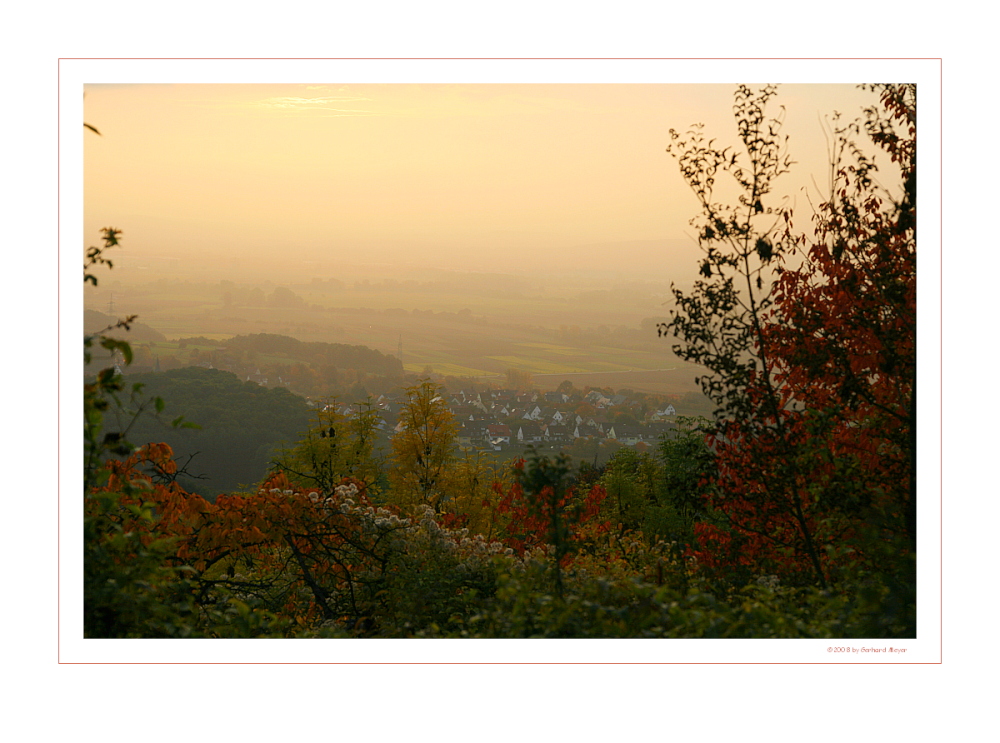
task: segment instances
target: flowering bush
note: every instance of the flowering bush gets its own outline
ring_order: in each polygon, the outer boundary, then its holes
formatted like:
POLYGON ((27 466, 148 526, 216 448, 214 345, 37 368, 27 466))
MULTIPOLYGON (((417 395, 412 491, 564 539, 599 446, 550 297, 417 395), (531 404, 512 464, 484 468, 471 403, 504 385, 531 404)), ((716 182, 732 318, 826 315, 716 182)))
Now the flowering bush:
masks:
MULTIPOLYGON (((234 599, 250 608, 290 617, 299 629, 338 626, 360 635, 409 632, 428 623, 446 624, 453 615, 468 613, 466 604, 493 594, 499 564, 510 570, 517 559, 512 548, 479 535, 441 525, 432 508, 423 504, 407 517, 394 508, 373 506, 358 483, 346 480, 327 493, 292 485, 283 475, 274 475, 252 495, 220 495, 213 504, 175 484, 157 484, 139 469, 142 463, 156 462, 161 469, 170 469, 168 446, 144 447, 125 460, 110 463, 111 474, 102 492, 114 492, 127 482, 156 513, 156 518, 142 518, 139 513, 123 512, 120 526, 146 544, 170 544, 165 554, 171 564, 189 571, 190 593, 204 611, 234 599)), ((124 496, 121 503, 138 508, 139 497, 124 496)))

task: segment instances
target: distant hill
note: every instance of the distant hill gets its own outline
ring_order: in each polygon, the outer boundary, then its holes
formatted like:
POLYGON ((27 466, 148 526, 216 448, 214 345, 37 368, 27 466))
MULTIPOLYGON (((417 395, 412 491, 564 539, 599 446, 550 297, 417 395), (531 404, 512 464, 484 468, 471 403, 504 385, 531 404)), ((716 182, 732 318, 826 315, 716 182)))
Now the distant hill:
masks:
POLYGON ((354 369, 382 376, 399 377, 403 376, 403 368, 399 359, 364 346, 322 342, 308 342, 277 334, 253 334, 236 336, 222 343, 227 349, 268 354, 285 354, 291 359, 314 365, 326 365, 354 369))
POLYGON ((264 477, 276 448, 296 442, 305 432, 310 422, 310 410, 304 399, 283 388, 270 389, 255 383, 242 381, 235 374, 214 369, 188 367, 159 373, 126 374, 125 384, 143 383, 143 398, 161 397, 166 404, 161 419, 146 413, 136 420, 128 434, 130 442, 137 445, 153 442, 165 442, 171 446, 179 462, 184 463, 190 455, 196 455, 188 469, 193 474, 203 475, 206 479, 181 479, 184 486, 207 496, 235 490, 242 485, 254 485, 264 477), (199 425, 200 429, 175 429, 165 423, 179 416, 199 425))
MULTIPOLYGON (((110 336, 135 342, 163 342, 168 340, 163 334, 151 327, 137 321, 131 324, 129 331, 117 329, 108 333, 110 336)), ((84 310, 84 334, 92 334, 114 325, 122 318, 106 314, 93 310, 84 310)))

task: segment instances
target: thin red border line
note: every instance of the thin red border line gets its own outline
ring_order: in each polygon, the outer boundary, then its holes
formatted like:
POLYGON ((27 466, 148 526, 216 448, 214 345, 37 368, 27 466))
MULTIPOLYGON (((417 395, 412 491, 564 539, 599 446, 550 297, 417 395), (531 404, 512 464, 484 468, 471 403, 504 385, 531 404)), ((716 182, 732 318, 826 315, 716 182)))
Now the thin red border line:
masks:
POLYGON ((650 57, 620 57, 598 58, 563 57, 414 57, 332 58, 315 57, 303 58, 288 57, 266 58, 206 58, 138 57, 120 58, 90 57, 59 58, 60 62, 66 60, 84 60, 93 61, 100 60, 123 61, 134 60, 235 61, 411 61, 581 61, 775 61, 809 60, 818 61, 935 61, 943 61, 942 57, 783 57, 779 58, 753 57, 708 57, 704 58, 650 57))
MULTIPOLYGON (((378 60, 424 60, 431 61, 494 60, 503 61, 518 60, 659 61, 749 60, 762 61, 808 60, 862 60, 939 61, 939 162, 940 166, 939 221, 939 291, 941 299, 939 337, 939 344, 943 349, 943 223, 944 219, 943 200, 943 57, 838 57, 756 58, 747 57, 727 58, 714 57, 708 58, 533 58, 469 58, 377 57, 373 58, 57 58, 57 358, 57 456, 61 462, 61 281, 61 196, 61 95, 61 61, 68 60, 188 60, 193 61, 216 60, 289 60, 312 61, 335 60, 367 61, 378 60)), ((943 525, 943 481, 944 469, 943 446, 943 387, 944 367, 942 353, 939 362, 940 393, 939 400, 939 459, 941 466, 939 473, 939 541, 941 552, 941 571, 939 575, 939 661, 877 663, 783 662, 593 662, 570 663, 564 662, 482 662, 466 663, 444 662, 310 662, 285 661, 256 663, 210 662, 139 662, 61 661, 61 467, 57 474, 57 663, 79 665, 101 664, 118 665, 366 665, 709 665, 943 665, 943 557, 944 548, 943 525)))
MULTIPOLYGON (((61 462, 61 330, 61 158, 61 59, 57 63, 57 220, 57 380, 57 462, 61 462)), ((57 663, 61 663, 61 496, 61 466, 57 466, 57 663)))
POLYGON ((943 126, 943 59, 939 59, 939 179, 940 183, 939 198, 939 262, 940 266, 939 283, 940 308, 939 343, 940 354, 939 361, 939 427, 940 431, 939 450, 940 469, 939 474, 939 542, 940 548, 939 599, 939 635, 940 649, 939 654, 940 662, 943 663, 943 571, 944 544, 943 527, 943 479, 944 471, 943 440, 944 436, 943 427, 944 410, 943 399, 944 392, 943 335, 944 286, 943 277, 944 268, 943 261, 943 248, 944 238, 943 227, 944 219, 943 196, 943 172, 944 166, 943 149, 944 145, 943 126))
MULTIPOLYGON (((61 656, 61 516, 57 521, 57 659, 61 656)), ((611 662, 598 665, 633 665, 730 664, 853 665, 873 665, 868 663, 811 663, 805 662, 777 663, 738 663, 716 662, 694 663, 683 662, 645 663, 611 662)), ((940 624, 939 640, 940 644, 939 662, 889 663, 895 665, 938 664, 943 663, 943 569, 939 578, 941 602, 939 602, 940 624)), ((941 136, 941 148, 939 155, 943 175, 943 58, 905 58, 910 59, 937 59, 939 63, 939 89, 941 136)), ((939 474, 940 542, 942 546, 942 568, 943 564, 943 434, 942 430, 939 451, 942 469, 939 474)), ((57 211, 61 216, 61 172, 58 165, 61 160, 61 115, 57 121, 57 211)), ((941 316, 942 324, 939 330, 939 340, 943 348, 943 249, 939 258, 940 265, 939 289, 942 300, 941 316)), ((398 663, 367 662, 317 663, 276 662, 267 664, 282 664, 365 665, 374 664, 397 665, 398 663)), ((61 379, 61 322, 57 320, 57 385, 61 379)), ((593 59, 589 58, 360 58, 365 59, 593 59)), ((68 59, 161 59, 157 58, 59 58, 57 66, 57 89, 61 91, 61 60, 68 59)), ((489 663, 493 665, 550 665, 554 664, 591 665, 595 663, 489 663)), ((57 272, 57 318, 61 318, 61 274, 57 272)), ((481 665, 479 663, 413 662, 405 665, 481 665)), ((942 429, 943 424, 943 356, 939 361, 942 392, 939 402, 942 429)), ((57 267, 61 256, 61 219, 57 219, 57 267)), ((941 244, 943 248, 943 193, 939 193, 940 209, 942 219, 939 226, 941 244)), ((57 504, 61 507, 61 472, 57 472, 57 504)), ((57 392, 57 409, 61 409, 61 384, 57 392)), ((682 58, 599 58, 604 59, 686 59, 682 58)), ((233 664, 224 662, 199 662, 193 664, 233 664)), ((61 438, 57 443, 57 456, 61 456, 61 438)), ((61 97, 57 102, 57 117, 61 110, 61 97)), ((107 664, 143 664, 139 663, 125 663, 107 662, 107 664)), ((257 663, 236 663, 240 665, 257 665, 257 663)), ((189 58, 193 59, 226 59, 230 58, 189 58)), ((236 59, 271 59, 267 58, 231 58, 236 59)), ((277 59, 309 59, 305 58, 272 58, 277 59)), ((161 58, 166 59, 189 59, 185 58, 161 58)), ((84 662, 68 664, 90 664, 84 662)), ((334 59, 355 59, 351 58, 329 58, 334 59)), ((803 58, 808 59, 829 59, 825 58, 803 58)), ((175 663, 182 666, 189 663, 175 663)))
MULTIPOLYGON (((748 662, 688 662, 638 663, 620 662, 598 663, 554 663, 485 663, 492 665, 551 665, 555 664, 584 665, 632 665, 731 664, 850 665, 874 665, 870 663, 748 662)), ((937 60, 939 64, 939 89, 941 136, 941 148, 939 155, 943 175, 943 58, 697 58, 702 59, 856 59, 888 59, 937 60)), ((943 357, 939 360, 941 383, 941 395, 939 402, 942 429, 939 451, 942 468, 939 477, 940 538, 943 565, 943 357)), ((59 612, 57 619, 57 656, 61 657, 61 634, 59 630, 61 619, 61 517, 57 521, 57 608, 59 612)), ((323 59, 430 59, 498 59, 502 60, 517 59, 535 60, 540 59, 612 59, 635 60, 686 59, 690 58, 318 58, 323 59)), ((941 220, 939 226, 941 246, 939 288, 942 299, 941 318, 942 324, 938 335, 943 348, 943 193, 939 193, 941 220)), ((939 640, 940 644, 939 662, 891 663, 879 665, 943 664, 943 569, 939 579, 941 601, 939 602, 940 624, 939 640)), ((61 91, 61 61, 75 59, 189 59, 193 60, 214 59, 313 59, 309 58, 59 58, 57 72, 57 89, 61 91)), ((271 662, 266 664, 341 665, 365 665, 374 664, 397 665, 401 663, 365 662, 322 662, 310 663, 288 662, 271 662)), ((410 662, 405 665, 480 665, 484 663, 410 662)), ((57 316, 61 318, 61 274, 57 274, 57 316)), ((61 215, 61 189, 60 170, 57 165, 57 209, 61 215)), ((57 262, 61 254, 61 219, 57 219, 57 262)), ((57 384, 61 377, 61 343, 57 350, 57 384)), ((61 472, 57 472, 57 504, 61 505, 61 472)), ((159 664, 235 664, 226 662, 205 662, 185 663, 156 663, 159 664)), ((61 141, 57 141, 57 163, 61 162, 61 141)), ((96 664, 144 664, 140 662, 106 662, 96 664)), ((61 321, 57 321, 57 343, 61 338, 61 321)), ((61 411, 61 385, 57 392, 57 405, 61 411)), ((57 124, 57 137, 61 130, 61 116, 57 124)), ((61 439, 57 444, 57 455, 61 455, 61 439)), ((57 112, 61 111, 61 98, 57 103, 57 112)), ((234 663, 240 665, 257 665, 260 663, 234 663)), ((66 664, 91 664, 89 661, 66 664)))

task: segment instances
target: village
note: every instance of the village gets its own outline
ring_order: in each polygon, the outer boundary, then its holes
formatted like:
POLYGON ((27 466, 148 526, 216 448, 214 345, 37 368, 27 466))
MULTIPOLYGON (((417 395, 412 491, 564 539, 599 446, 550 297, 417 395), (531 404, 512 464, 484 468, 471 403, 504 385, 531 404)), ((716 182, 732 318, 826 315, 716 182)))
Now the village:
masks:
MULTIPOLYGON (((596 389, 578 390, 564 382, 556 392, 502 390, 442 392, 442 396, 458 427, 457 444, 462 449, 491 452, 517 452, 529 446, 540 448, 563 448, 580 440, 605 441, 644 449, 676 429, 677 411, 674 404, 639 393, 634 396, 596 389)), ((404 429, 400 414, 406 403, 405 393, 380 394, 372 403, 380 418, 379 429, 390 438, 404 429)), ((358 412, 359 404, 324 404, 310 400, 310 404, 350 417, 358 412)))

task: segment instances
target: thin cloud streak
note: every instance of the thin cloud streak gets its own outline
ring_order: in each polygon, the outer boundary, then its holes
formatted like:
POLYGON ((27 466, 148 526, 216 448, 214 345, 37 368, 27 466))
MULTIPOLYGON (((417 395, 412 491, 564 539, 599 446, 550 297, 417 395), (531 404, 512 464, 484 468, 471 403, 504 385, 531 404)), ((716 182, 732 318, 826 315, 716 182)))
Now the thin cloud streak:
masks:
MULTIPOLYGON (((331 96, 310 98, 296 97, 280 97, 270 98, 255 102, 251 105, 288 110, 311 110, 324 109, 330 104, 339 104, 360 101, 369 101, 373 99, 363 97, 331 96)), ((330 110, 342 110, 340 109, 326 109, 330 110)))

